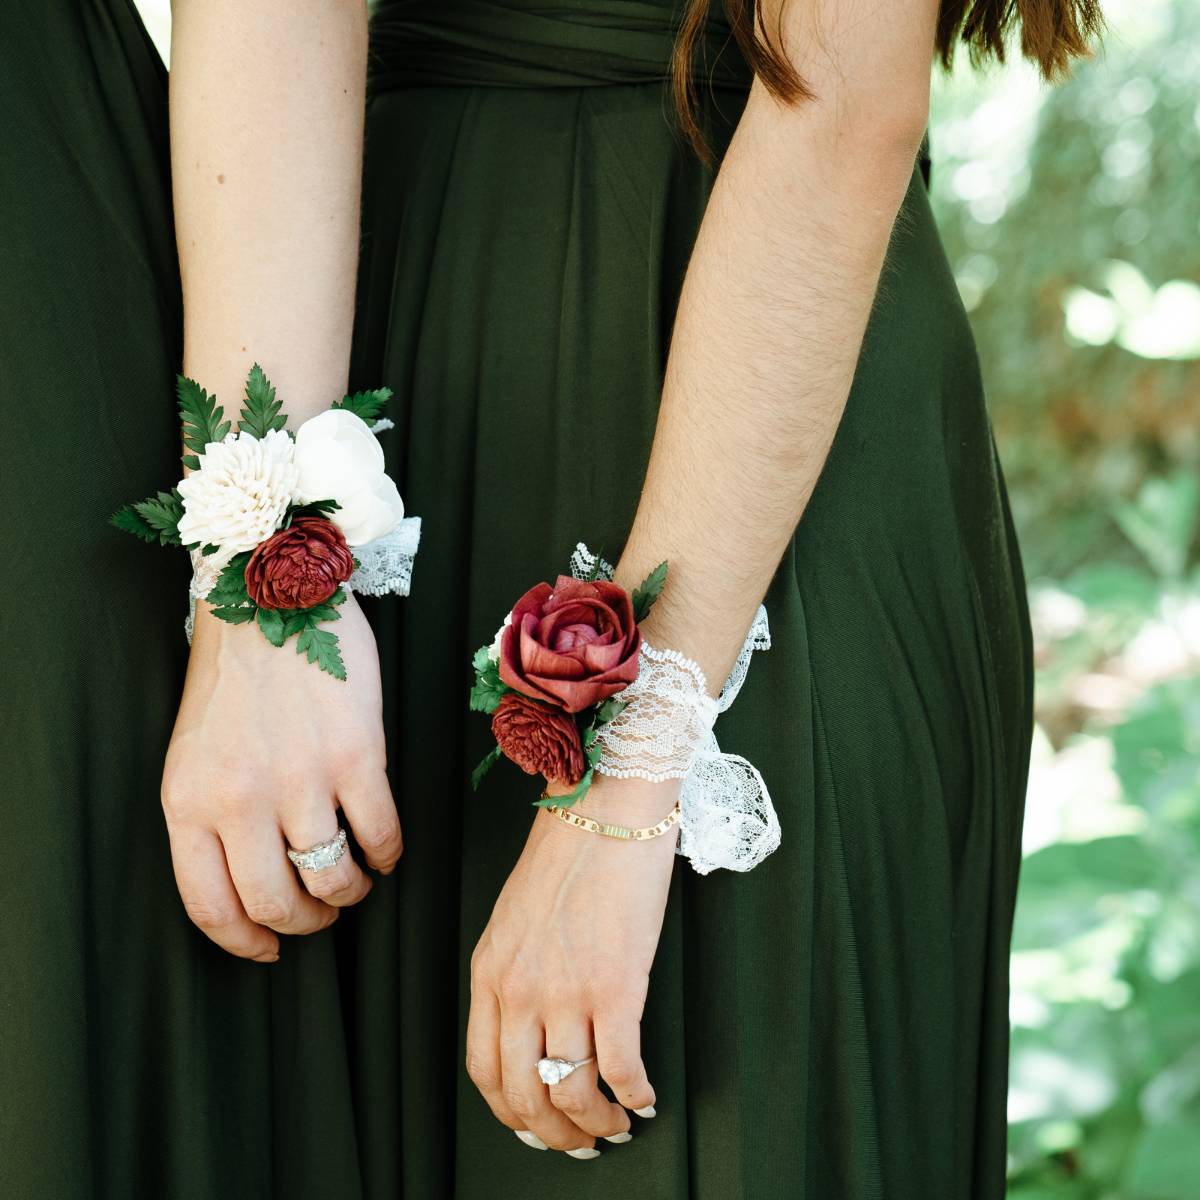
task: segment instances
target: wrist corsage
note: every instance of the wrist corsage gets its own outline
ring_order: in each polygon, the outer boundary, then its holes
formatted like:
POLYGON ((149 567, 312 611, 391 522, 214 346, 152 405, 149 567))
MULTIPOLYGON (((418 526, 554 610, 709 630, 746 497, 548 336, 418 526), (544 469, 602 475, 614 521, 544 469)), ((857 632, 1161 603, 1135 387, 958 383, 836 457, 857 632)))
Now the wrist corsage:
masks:
POLYGON ((661 564, 631 596, 612 580, 599 578, 599 568, 588 578, 559 577, 553 587, 541 582, 519 599, 490 644, 479 648, 473 659, 475 682, 470 695, 470 709, 491 715, 496 745, 472 772, 473 788, 502 755, 526 772, 575 789, 567 795, 535 802, 567 809, 587 793, 600 758, 599 733, 625 709, 619 694, 638 677, 642 622, 666 583, 667 563, 661 564))
POLYGON ((664 562, 631 597, 612 582, 612 568, 580 543, 571 558, 571 576, 560 576, 554 587, 540 583, 519 601, 491 644, 475 653, 471 709, 491 714, 497 746, 475 769, 473 786, 500 756, 507 756, 528 772, 574 786, 572 794, 538 801, 572 825, 637 840, 667 832, 675 823, 671 817, 648 829, 624 830, 565 812, 585 794, 595 774, 650 781, 681 780, 678 808, 679 851, 701 875, 719 868, 745 872, 764 860, 781 844, 780 826, 768 789, 759 771, 745 757, 721 751, 714 733, 715 720, 732 705, 746 679, 753 655, 772 645, 766 610, 760 605, 725 684, 716 698, 711 697, 702 667, 678 651, 648 644, 638 627, 667 580, 664 562))
POLYGON ((384 469, 384 456, 374 433, 391 425, 378 417, 392 392, 385 388, 347 396, 291 432, 274 389, 257 363, 250 371, 236 430, 215 400, 194 381, 179 377, 177 390, 188 474, 171 490, 118 510, 111 524, 148 542, 182 546, 193 554, 192 600, 207 599, 215 617, 235 625, 254 621, 270 643, 280 647, 296 635, 298 652, 339 680, 346 677, 336 634, 319 626, 337 620, 349 589, 375 594, 407 594, 420 528, 419 518, 406 518, 399 491, 384 469))

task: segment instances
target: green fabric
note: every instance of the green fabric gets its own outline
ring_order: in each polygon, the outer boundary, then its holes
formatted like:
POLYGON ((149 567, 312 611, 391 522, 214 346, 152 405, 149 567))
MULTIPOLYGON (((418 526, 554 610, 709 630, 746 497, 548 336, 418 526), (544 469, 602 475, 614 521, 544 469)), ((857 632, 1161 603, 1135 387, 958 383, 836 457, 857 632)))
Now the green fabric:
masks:
MULTIPOLYGON (((392 772, 408 847, 398 872, 326 935, 288 940, 271 968, 227 958, 188 925, 175 892, 156 792, 186 655, 181 629, 186 563, 106 528, 108 512, 172 479, 178 453, 170 383, 179 358, 179 297, 171 234, 163 73, 126 0, 50 0, 0 8, 0 395, 5 426, 0 490, 9 518, 6 582, 31 601, 0 606, 5 666, 0 735, 0 828, 22 848, 0 878, 0 1158, 6 1195, 109 1199, 602 1197, 998 1200, 1003 1191, 1007 956, 1031 718, 1029 640, 1020 569, 966 318, 938 240, 920 171, 915 168, 846 414, 825 473, 767 599, 775 647, 757 659, 718 737, 761 768, 779 808, 784 845, 749 876, 676 874, 642 1037, 660 1114, 590 1165, 528 1149, 494 1121, 461 1070, 467 959, 526 834, 535 787, 507 763, 473 796, 464 776, 487 747, 487 722, 465 711, 469 656, 524 588, 560 570, 577 539, 616 558, 631 520, 648 451, 674 301, 712 177, 672 132, 661 66, 620 65, 626 16, 656 6, 597 0, 510 13, 517 31, 532 13, 568 26, 506 49, 515 76, 454 50, 503 15, 492 5, 411 6, 427 43, 427 75, 403 90, 389 67, 406 52, 401 20, 374 41, 355 384, 395 387, 397 430, 384 436, 391 468, 425 531, 409 600, 368 602, 381 639, 392 772), (563 39, 585 52, 591 40, 616 83, 577 55, 564 72, 563 39)), ((703 102, 718 149, 738 116, 739 94, 726 88, 703 102)), ((657 44, 670 48, 666 5, 657 44)))

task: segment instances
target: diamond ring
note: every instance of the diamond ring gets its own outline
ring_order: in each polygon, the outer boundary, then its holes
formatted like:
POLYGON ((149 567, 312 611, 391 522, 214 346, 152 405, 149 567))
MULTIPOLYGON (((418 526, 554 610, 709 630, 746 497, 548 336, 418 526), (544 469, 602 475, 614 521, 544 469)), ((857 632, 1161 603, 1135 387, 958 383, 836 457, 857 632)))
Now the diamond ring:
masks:
POLYGON ((347 851, 347 832, 340 827, 337 836, 303 850, 295 850, 289 846, 287 850, 288 859, 299 869, 317 872, 328 869, 336 865, 347 851))
POLYGON ((580 1067, 594 1061, 594 1056, 579 1060, 571 1060, 549 1057, 542 1057, 536 1064, 537 1070, 542 1082, 548 1085, 554 1085, 560 1083, 580 1067))

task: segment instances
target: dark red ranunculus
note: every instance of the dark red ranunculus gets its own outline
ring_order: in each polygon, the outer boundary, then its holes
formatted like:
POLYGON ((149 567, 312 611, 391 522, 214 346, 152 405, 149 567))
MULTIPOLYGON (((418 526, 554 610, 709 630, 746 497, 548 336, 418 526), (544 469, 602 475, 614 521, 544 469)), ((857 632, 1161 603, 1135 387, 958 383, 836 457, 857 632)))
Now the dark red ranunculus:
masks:
POLYGON ((353 572, 353 557, 342 533, 330 520, 317 517, 298 517, 289 527, 279 530, 255 549, 245 569, 245 582, 249 596, 259 607, 270 609, 307 609, 328 600, 336 590, 353 572))
POLYGON ((563 711, 509 691, 503 696, 492 717, 492 731, 503 753, 529 775, 542 774, 549 781, 559 781, 572 786, 578 783, 584 772, 584 757, 579 732, 574 719, 563 711))
POLYGON ((577 713, 614 695, 636 679, 641 639, 628 592, 614 583, 602 580, 584 581, 560 575, 553 588, 543 582, 530 590, 517 603, 500 642, 499 673, 502 681, 519 693, 577 713))

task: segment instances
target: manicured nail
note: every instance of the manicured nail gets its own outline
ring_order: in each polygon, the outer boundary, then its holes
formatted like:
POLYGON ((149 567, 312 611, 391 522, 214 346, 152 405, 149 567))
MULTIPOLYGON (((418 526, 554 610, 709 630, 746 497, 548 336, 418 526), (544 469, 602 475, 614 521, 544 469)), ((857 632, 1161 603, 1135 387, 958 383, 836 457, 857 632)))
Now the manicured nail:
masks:
POLYGON ((565 1151, 568 1156, 581 1160, 589 1160, 600 1156, 600 1152, 594 1148, 581 1148, 565 1151))
POLYGON ((548 1149, 547 1145, 534 1133, 528 1130, 515 1130, 515 1134, 521 1141, 532 1148, 543 1151, 548 1149))
POLYGON ((606 1136, 604 1140, 613 1144, 623 1144, 632 1140, 632 1133, 625 1131, 610 1136, 606 1136))
POLYGON ((656 1110, 654 1106, 650 1105, 642 1108, 638 1108, 633 1110, 636 1115, 643 1118, 653 1118, 656 1114, 656 1110))

